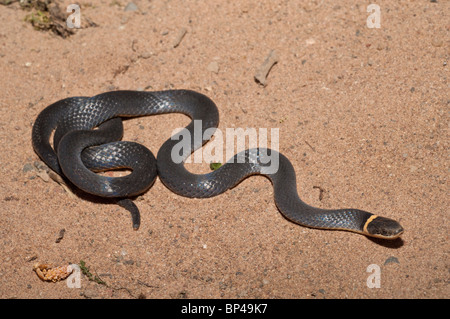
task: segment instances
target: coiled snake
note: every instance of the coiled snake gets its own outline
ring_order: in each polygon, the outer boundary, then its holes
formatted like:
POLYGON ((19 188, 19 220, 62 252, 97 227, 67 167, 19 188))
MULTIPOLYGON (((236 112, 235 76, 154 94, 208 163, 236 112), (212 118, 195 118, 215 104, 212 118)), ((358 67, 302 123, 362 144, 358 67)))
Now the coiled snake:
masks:
POLYGON ((298 196, 295 172, 291 163, 284 155, 268 149, 256 148, 244 151, 236 155, 221 167, 207 174, 191 174, 184 166, 184 160, 194 151, 208 141, 211 136, 203 133, 207 130, 218 126, 219 116, 217 107, 208 97, 195 91, 183 90, 170 90, 153 92, 133 91, 113 91, 90 97, 72 97, 61 100, 49 106, 38 115, 32 130, 32 141, 35 151, 50 168, 83 191, 102 197, 115 198, 118 204, 128 209, 132 213, 133 227, 137 229, 140 223, 139 210, 129 198, 142 193, 150 188, 158 175, 165 186, 177 194, 188 197, 203 198, 216 196, 235 186, 250 175, 259 174, 267 176, 273 184, 275 203, 281 213, 288 219, 301 225, 314 228, 346 230, 369 236, 393 239, 401 235, 404 230, 397 221, 357 209, 340 209, 330 210, 313 207, 303 202, 298 196), (122 141, 123 127, 121 118, 144 116, 164 113, 182 113, 190 117, 192 121, 185 129, 166 141, 161 147, 157 155, 157 161, 149 150, 138 143, 122 141), (183 136, 191 136, 190 151, 181 155, 181 162, 173 160, 173 151, 183 136), (119 177, 101 176, 95 172, 126 167, 132 170, 130 175, 119 177), (202 138, 196 138, 194 132, 194 120, 202 120, 202 138), (268 170, 268 163, 275 157, 278 161, 278 169, 273 171, 268 170), (53 148, 49 138, 54 131, 53 148))

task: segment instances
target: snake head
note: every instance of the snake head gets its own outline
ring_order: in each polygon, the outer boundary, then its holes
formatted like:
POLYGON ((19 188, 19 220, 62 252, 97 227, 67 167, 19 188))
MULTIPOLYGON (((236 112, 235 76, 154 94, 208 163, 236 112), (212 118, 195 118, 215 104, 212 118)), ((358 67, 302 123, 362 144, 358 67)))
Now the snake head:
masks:
POLYGON ((365 232, 370 236, 375 237, 386 239, 393 239, 398 238, 402 234, 404 230, 402 226, 396 221, 388 218, 382 217, 376 215, 372 215, 367 221, 364 227, 365 232))

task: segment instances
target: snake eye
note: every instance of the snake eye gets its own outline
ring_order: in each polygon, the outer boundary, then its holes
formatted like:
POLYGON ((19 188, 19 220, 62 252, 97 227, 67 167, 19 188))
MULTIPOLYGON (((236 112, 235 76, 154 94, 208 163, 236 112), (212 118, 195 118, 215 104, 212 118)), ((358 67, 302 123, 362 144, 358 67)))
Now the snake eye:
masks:
POLYGON ((369 235, 376 237, 384 238, 389 239, 394 239, 398 237, 402 234, 404 230, 402 226, 396 221, 388 218, 378 216, 367 224, 367 231, 369 235))

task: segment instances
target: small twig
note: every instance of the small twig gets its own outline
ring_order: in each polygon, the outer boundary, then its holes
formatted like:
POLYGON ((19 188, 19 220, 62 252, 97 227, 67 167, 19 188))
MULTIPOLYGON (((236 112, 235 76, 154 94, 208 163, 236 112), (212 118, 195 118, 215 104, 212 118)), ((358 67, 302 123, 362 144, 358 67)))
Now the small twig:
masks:
POLYGON ((131 47, 132 51, 135 52, 137 51, 135 46, 136 46, 137 41, 135 38, 132 42, 131 47))
POLYGON ((315 153, 316 151, 316 149, 306 141, 305 142, 315 153))
POLYGON ((137 280, 137 283, 141 285, 145 286, 149 288, 161 288, 158 286, 154 286, 146 283, 139 280, 137 280))
POLYGON ((319 201, 322 201, 324 192, 325 192, 325 190, 319 186, 313 186, 314 189, 319 189, 319 201))
POLYGON ((62 177, 56 173, 52 171, 49 171, 48 174, 51 179, 59 184, 66 192, 71 198, 76 198, 76 196, 69 186, 66 183, 62 177))
POLYGON ((55 241, 55 243, 60 243, 61 241, 64 237, 65 231, 67 231, 63 228, 64 229, 61 229, 58 236, 55 241))
POLYGON ((262 65, 260 67, 255 74, 254 79, 259 83, 264 86, 266 86, 266 80, 269 72, 273 66, 275 64, 278 62, 278 58, 274 50, 271 50, 269 54, 266 58, 262 65))
POLYGON ((178 34, 174 41, 172 47, 173 45, 173 49, 174 48, 178 47, 181 42, 186 34, 187 33, 187 29, 186 28, 182 28, 178 33, 178 34))

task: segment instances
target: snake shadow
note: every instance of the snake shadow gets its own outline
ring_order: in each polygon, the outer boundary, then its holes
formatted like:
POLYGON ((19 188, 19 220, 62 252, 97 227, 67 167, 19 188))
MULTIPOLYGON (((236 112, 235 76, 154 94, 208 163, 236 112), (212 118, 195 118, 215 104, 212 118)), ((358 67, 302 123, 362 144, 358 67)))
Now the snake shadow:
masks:
POLYGON ((405 243, 403 239, 401 237, 391 240, 379 238, 372 237, 366 236, 370 241, 374 242, 374 243, 384 247, 394 249, 398 249, 402 247, 405 243))
MULTIPOLYGON (((84 191, 80 189, 72 183, 66 178, 64 177, 63 179, 66 184, 66 186, 70 188, 71 192, 79 198, 79 199, 89 201, 93 203, 100 204, 116 204, 117 206, 117 201, 123 198, 111 198, 103 197, 91 194, 84 191)), ((139 196, 133 196, 131 197, 126 197, 130 199, 134 201, 139 196)))
MULTIPOLYGON (((63 178, 67 185, 76 196, 83 200, 92 201, 90 202, 101 204, 117 204, 118 198, 107 198, 94 195, 83 191, 74 185, 67 179, 63 178)), ((393 240, 383 239, 374 237, 364 236, 369 240, 376 244, 387 248, 394 249, 399 249, 405 244, 404 240, 400 237, 393 240)), ((127 197, 132 200, 135 200, 138 196, 132 197, 127 197)), ((329 231, 335 231, 334 229, 329 231)))

